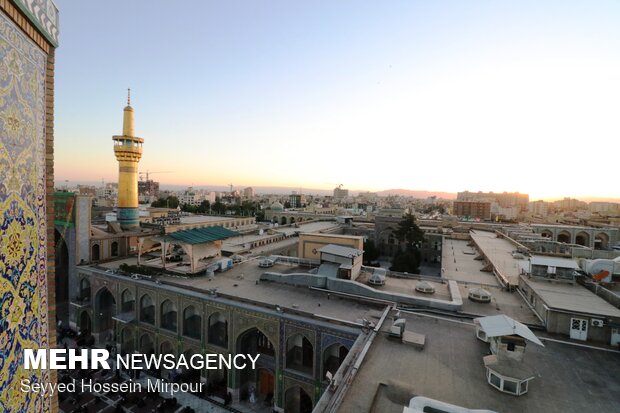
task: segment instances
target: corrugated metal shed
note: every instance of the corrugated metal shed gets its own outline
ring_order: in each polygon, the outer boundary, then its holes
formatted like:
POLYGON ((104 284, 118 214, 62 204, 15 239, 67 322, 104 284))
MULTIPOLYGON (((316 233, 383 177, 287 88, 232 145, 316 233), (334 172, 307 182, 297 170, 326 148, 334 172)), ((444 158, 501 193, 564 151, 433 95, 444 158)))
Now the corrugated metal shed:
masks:
POLYGON ((544 347, 543 343, 539 340, 529 328, 523 324, 503 314, 501 315, 483 317, 474 319, 480 326, 482 330, 486 333, 487 337, 495 337, 502 336, 517 335, 534 343, 544 347))
POLYGON ((572 259, 552 257, 543 256, 539 256, 533 255, 530 259, 532 265, 550 266, 554 267, 563 268, 571 268, 576 270, 580 269, 576 261, 572 259))
POLYGON ((342 257, 352 258, 363 255, 363 251, 353 248, 333 244, 329 244, 318 250, 322 253, 326 253, 342 257))
POLYGON ((166 240, 178 241, 189 244, 198 244, 211 242, 228 238, 239 235, 239 233, 232 231, 220 226, 214 226, 212 227, 200 228, 178 231, 170 233, 165 236, 166 240))
POLYGON ((586 288, 578 284, 539 282, 529 279, 522 278, 526 285, 552 310, 560 310, 575 313, 585 314, 597 317, 605 316, 608 317, 620 318, 620 310, 614 306, 586 288))

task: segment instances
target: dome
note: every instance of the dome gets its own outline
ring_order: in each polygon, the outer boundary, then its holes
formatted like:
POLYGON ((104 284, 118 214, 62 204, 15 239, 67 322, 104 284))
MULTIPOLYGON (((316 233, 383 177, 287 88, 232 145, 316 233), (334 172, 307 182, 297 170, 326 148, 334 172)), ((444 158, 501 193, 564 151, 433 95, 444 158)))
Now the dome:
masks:
POLYGON ((425 281, 420 281, 416 283, 416 285, 415 290, 422 293, 429 294, 433 294, 435 291, 435 289, 429 282, 425 281))
POLYGON ((284 207, 280 202, 276 201, 277 202, 272 203, 270 207, 271 209, 272 210, 276 210, 281 211, 285 208, 284 207))
POLYGON ((481 288, 474 288, 470 290, 468 294, 468 298, 473 301, 483 303, 488 303, 491 301, 492 295, 487 291, 481 288))
POLYGON ((384 269, 376 268, 371 275, 368 281, 369 284, 376 285, 384 285, 385 283, 386 276, 386 272, 384 269))

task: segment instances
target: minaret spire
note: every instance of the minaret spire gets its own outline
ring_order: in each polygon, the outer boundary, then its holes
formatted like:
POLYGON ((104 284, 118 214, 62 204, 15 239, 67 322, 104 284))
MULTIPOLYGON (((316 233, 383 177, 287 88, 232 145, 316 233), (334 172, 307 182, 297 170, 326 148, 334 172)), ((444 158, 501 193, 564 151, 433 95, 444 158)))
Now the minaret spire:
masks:
POLYGON ((117 219, 120 225, 123 230, 133 230, 139 227, 138 196, 138 164, 142 156, 143 139, 135 136, 134 127, 134 110, 130 105, 130 90, 128 87, 127 105, 124 109, 123 114, 123 135, 113 136, 114 146, 114 150, 119 166, 119 177, 117 211, 117 219))
POLYGON ((134 129, 134 111, 130 104, 130 88, 128 88, 127 105, 124 109, 123 126, 123 135, 133 137, 135 132, 134 129))

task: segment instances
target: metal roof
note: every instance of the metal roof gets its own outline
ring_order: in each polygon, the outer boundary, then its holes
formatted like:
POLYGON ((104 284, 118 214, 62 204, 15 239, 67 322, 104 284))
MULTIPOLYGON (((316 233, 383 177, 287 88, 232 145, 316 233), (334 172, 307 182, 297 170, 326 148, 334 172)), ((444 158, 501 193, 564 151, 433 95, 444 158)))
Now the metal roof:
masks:
POLYGON ((322 253, 326 253, 334 255, 343 257, 352 258, 362 255, 364 251, 357 249, 333 244, 329 244, 318 250, 322 253))
POLYGON ((523 277, 521 278, 530 289, 552 310, 560 310, 585 314, 601 317, 601 316, 612 317, 620 319, 620 310, 591 291, 584 287, 578 284, 540 282, 523 277))
POLYGON ((189 244, 198 244, 211 242, 228 238, 239 235, 239 233, 227 229, 221 226, 212 226, 214 227, 198 228, 194 229, 177 231, 170 233, 165 236, 166 240, 178 241, 189 244))
POLYGON ((329 277, 333 278, 337 278, 338 271, 340 266, 338 264, 328 263, 322 263, 318 269, 317 274, 320 275, 329 277))
POLYGON ((552 257, 543 256, 539 256, 534 255, 530 259, 532 265, 551 266, 553 267, 579 269, 577 262, 572 259, 552 257))
POLYGON ((513 335, 517 335, 534 343, 544 347, 543 343, 539 340, 529 328, 523 324, 503 314, 501 315, 483 317, 474 319, 480 326, 482 330, 486 333, 487 337, 493 337, 513 335))

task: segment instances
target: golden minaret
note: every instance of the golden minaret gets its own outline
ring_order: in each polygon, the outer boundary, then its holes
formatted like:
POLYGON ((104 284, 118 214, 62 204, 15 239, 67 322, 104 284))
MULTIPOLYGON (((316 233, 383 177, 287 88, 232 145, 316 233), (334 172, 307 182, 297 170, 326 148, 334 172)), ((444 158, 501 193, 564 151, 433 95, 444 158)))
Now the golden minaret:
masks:
POLYGON ((128 94, 127 105, 124 109, 123 124, 123 134, 120 136, 113 136, 115 157, 119 163, 118 197, 117 208, 117 218, 123 230, 131 230, 139 227, 138 196, 138 164, 142 156, 143 139, 135 136, 134 127, 134 111, 130 103, 130 91, 128 88, 128 94))

